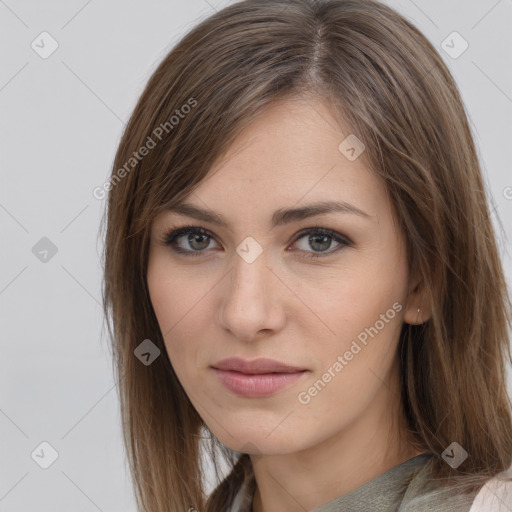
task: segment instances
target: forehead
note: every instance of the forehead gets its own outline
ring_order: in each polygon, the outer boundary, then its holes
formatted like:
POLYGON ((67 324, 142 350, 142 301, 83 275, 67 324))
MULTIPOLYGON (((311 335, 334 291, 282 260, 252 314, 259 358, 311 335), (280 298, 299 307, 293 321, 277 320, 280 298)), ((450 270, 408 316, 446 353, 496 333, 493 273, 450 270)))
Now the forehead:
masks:
POLYGON ((340 151, 340 144, 350 135, 350 129, 341 125, 329 106, 319 98, 290 98, 267 107, 235 138, 226 154, 215 162, 210 171, 213 176, 218 170, 230 170, 243 165, 249 176, 255 178, 262 176, 268 179, 282 177, 283 173, 275 171, 291 171, 291 177, 309 176, 311 168, 323 168, 324 172, 335 163, 342 164, 363 170, 366 166, 363 162, 364 158, 357 158, 351 161, 347 159, 346 154, 340 151), (258 171, 251 173, 247 167, 249 163, 258 171))
POLYGON ((281 101, 266 109, 237 136, 226 153, 215 162, 207 175, 193 193, 205 201, 209 198, 219 203, 240 201, 248 204, 258 201, 267 205, 274 200, 281 206, 285 204, 289 206, 302 201, 348 200, 355 195, 367 196, 369 204, 385 191, 378 177, 367 169, 363 143, 338 120, 329 105, 317 98, 294 98, 281 101))
POLYGON ((179 204, 160 212, 152 222, 154 229, 166 225, 171 216, 177 215, 225 228, 232 232, 250 229, 264 229, 272 230, 278 226, 303 220, 314 215, 331 214, 329 218, 347 221, 354 225, 373 225, 380 229, 389 223, 394 224, 394 214, 384 181, 366 166, 364 150, 354 158, 346 153, 347 143, 352 144, 350 131, 335 117, 332 108, 321 100, 300 98, 280 102, 268 107, 236 136, 226 152, 215 161, 208 173, 189 195, 184 197, 179 204))

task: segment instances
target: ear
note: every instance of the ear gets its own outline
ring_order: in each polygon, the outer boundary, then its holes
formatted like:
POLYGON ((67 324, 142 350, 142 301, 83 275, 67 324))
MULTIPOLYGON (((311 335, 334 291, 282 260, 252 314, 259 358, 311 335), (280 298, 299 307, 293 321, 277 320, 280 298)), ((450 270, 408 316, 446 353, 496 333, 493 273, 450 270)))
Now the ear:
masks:
POLYGON ((411 281, 411 285, 410 286, 405 309, 404 322, 413 325, 418 325, 424 323, 430 319, 432 313, 431 310, 431 304, 427 290, 421 277, 417 277, 411 281))

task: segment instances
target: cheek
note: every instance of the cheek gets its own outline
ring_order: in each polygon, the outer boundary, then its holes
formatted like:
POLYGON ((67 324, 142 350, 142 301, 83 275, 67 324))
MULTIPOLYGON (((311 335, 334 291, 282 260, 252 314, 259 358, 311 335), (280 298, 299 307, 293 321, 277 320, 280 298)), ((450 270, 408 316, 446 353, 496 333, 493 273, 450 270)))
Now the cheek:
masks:
POLYGON ((381 296, 361 298, 356 297, 342 309, 333 307, 328 316, 336 336, 331 335, 324 337, 310 347, 310 353, 317 363, 316 370, 298 391, 296 399, 301 420, 306 424, 314 418, 323 418, 327 430, 335 430, 351 422, 366 410, 379 394, 383 387, 388 387, 387 380, 394 363, 400 329, 402 324, 402 310, 398 301, 394 301, 392 292, 388 300, 381 296))
POLYGON ((164 263, 161 258, 154 257, 148 264, 147 283, 151 302, 170 360, 180 381, 190 371, 188 367, 193 363, 197 349, 194 345, 194 340, 199 338, 193 331, 194 325, 198 325, 198 322, 190 321, 198 318, 198 308, 193 306, 198 303, 197 292, 176 273, 169 270, 169 266, 164 263))
POLYGON ((164 252, 157 248, 149 259, 147 275, 147 281, 150 299, 161 329, 164 339, 172 339, 177 331, 182 330, 193 323, 195 317, 197 317, 200 304, 208 290, 208 283, 203 279, 198 281, 197 276, 179 270, 177 266, 171 262, 164 252))
POLYGON ((307 307, 296 319, 308 323, 311 330, 316 323, 319 335, 327 341, 332 340, 334 345, 339 343, 343 344, 377 322, 381 325, 381 315, 385 315, 384 321, 386 326, 401 323, 395 319, 401 315, 399 309, 404 309, 405 293, 405 275, 395 260, 391 268, 380 263, 360 262, 360 266, 352 265, 349 272, 337 272, 318 280, 302 283, 297 294, 307 307), (393 322, 386 322, 392 318, 393 322))
POLYGON ((317 370, 311 380, 310 384, 324 375, 331 391, 323 394, 324 398, 340 396, 348 402, 359 393, 371 393, 378 376, 384 379, 394 359, 405 308, 406 288, 406 278, 404 268, 395 256, 384 262, 377 254, 373 257, 350 264, 350 273, 344 273, 342 278, 333 275, 331 279, 322 281, 322 286, 302 285, 301 296, 316 314, 297 315, 297 318, 303 318, 300 329, 312 339, 315 328, 318 335, 315 342, 310 344, 308 348, 311 358, 317 362, 317 370), (333 378, 324 374, 330 370, 337 377, 333 378), (339 363, 338 356, 343 357, 343 362, 339 363), (336 368, 332 367, 338 362, 336 368), (343 365, 342 371, 339 364, 343 365))

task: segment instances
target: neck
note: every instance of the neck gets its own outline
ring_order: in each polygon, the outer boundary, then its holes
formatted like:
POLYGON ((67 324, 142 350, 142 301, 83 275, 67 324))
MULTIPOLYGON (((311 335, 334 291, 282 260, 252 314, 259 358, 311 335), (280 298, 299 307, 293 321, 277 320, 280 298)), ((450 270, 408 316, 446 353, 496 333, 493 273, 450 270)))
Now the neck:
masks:
MULTIPOLYGON (((261 455, 253 466, 257 486, 254 496, 252 512, 302 512, 313 509, 355 489, 403 462, 423 452, 404 441, 405 437, 401 433, 404 423, 400 407, 381 396, 376 396, 374 400, 360 416, 353 423, 331 437, 313 446, 296 453, 275 455, 261 455), (400 427, 400 433, 397 428, 397 422, 400 427)), ((381 392, 392 396, 396 395, 383 385, 381 392)))

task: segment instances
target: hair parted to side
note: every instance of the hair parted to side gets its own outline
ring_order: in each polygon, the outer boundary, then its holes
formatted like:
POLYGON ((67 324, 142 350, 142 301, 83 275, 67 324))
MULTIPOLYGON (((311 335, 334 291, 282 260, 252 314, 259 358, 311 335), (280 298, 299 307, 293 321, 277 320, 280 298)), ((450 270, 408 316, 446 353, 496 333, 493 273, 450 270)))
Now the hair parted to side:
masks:
MULTIPOLYGON (((226 510, 251 466, 249 457, 220 446, 235 468, 207 499, 202 483, 201 440, 205 425, 185 393, 172 368, 149 297, 146 276, 150 228, 155 215, 189 195, 242 129, 267 107, 286 97, 314 95, 329 101, 337 115, 365 145, 364 157, 369 168, 384 180, 399 226, 406 240, 410 268, 422 278, 431 301, 432 317, 422 326, 403 325, 397 355, 402 373, 402 396, 408 427, 419 445, 436 454, 432 474, 442 482, 468 482, 481 486, 487 479, 507 469, 512 461, 512 429, 510 399, 506 389, 506 361, 512 361, 509 342, 511 307, 491 221, 479 161, 460 94, 445 63, 424 35, 394 10, 373 0, 247 0, 232 4, 199 23, 169 53, 150 78, 125 129, 115 157, 112 176, 151 138, 157 144, 110 188, 106 216, 103 301, 118 379, 124 439, 139 508, 147 512, 199 510, 214 512, 226 510), (134 356, 134 349, 147 337, 161 349, 161 356, 147 367, 134 356), (455 440, 470 456, 454 471, 440 455, 455 440), (158 131, 177 112, 182 114, 172 128, 158 131)), ((211 434, 212 456, 217 442, 211 434)))

